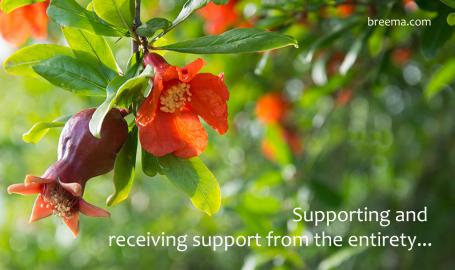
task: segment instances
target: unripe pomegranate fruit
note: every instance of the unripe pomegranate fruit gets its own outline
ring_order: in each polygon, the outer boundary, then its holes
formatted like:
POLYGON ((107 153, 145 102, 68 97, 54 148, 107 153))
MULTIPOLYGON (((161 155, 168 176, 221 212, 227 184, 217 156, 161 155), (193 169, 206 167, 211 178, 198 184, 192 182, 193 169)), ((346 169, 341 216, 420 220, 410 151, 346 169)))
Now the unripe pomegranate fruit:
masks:
POLYGON ((76 238, 79 231, 79 212, 88 216, 97 217, 106 217, 110 215, 107 211, 90 204, 82 199, 86 182, 93 177, 107 173, 113 169, 117 154, 128 137, 128 126, 123 117, 122 112, 117 109, 112 109, 105 118, 102 126, 100 139, 94 137, 89 130, 89 123, 95 109, 85 109, 68 120, 61 133, 58 148, 58 160, 48 168, 41 177, 27 175, 23 184, 14 184, 8 187, 8 192, 26 195, 31 194, 38 194, 30 218, 30 223, 54 214, 60 216, 76 238))

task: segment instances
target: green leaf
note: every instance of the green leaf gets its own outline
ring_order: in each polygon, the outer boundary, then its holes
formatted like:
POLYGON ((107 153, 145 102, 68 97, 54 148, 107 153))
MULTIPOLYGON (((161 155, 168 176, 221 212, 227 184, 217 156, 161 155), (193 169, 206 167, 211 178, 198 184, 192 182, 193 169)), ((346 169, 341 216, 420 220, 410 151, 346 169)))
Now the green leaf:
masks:
POLYGON ((422 39, 422 47, 421 45, 423 55, 428 59, 435 57, 437 53, 444 44, 445 42, 449 40, 453 33, 453 28, 447 24, 447 14, 441 11, 438 16, 431 21, 431 25, 426 27, 423 32, 422 39))
POLYGON ((88 63, 66 56, 56 56, 33 66, 34 71, 54 85, 81 95, 98 96, 104 96, 107 82, 97 69, 88 63))
POLYGON ((270 32, 252 28, 243 28, 239 29, 234 29, 217 36, 207 36, 164 46, 159 48, 160 49, 188 53, 202 54, 247 53, 267 50, 285 47, 291 45, 297 47, 297 42, 293 37, 284 35, 274 32, 270 32))
POLYGON ((116 105, 129 105, 127 101, 134 97, 138 97, 150 84, 150 79, 153 75, 153 69, 151 66, 147 66, 141 74, 135 77, 131 77, 135 75, 130 73, 123 77, 119 76, 110 83, 107 88, 107 93, 105 101, 96 109, 89 123, 89 128, 94 137, 99 138, 103 121, 108 112, 116 105))
POLYGON ((371 35, 368 40, 368 47, 370 55, 374 57, 378 56, 381 51, 382 51, 384 42, 385 27, 376 27, 371 35))
POLYGON ((163 156, 159 160, 163 174, 172 182, 189 196, 194 206, 203 211, 209 215, 216 213, 219 209, 221 204, 221 199, 220 188, 216 179, 212 173, 199 158, 183 159, 175 157, 171 155, 163 156))
POLYGON ((176 18, 172 23, 171 29, 189 17, 192 13, 198 9, 202 8, 210 2, 209 0, 188 0, 184 5, 176 18))
POLYGON ((447 16, 447 21, 448 25, 453 26, 455 26, 455 12, 451 13, 447 16))
POLYGON ((100 35, 109 36, 128 36, 129 34, 127 29, 117 28, 100 19, 94 12, 87 10, 82 7, 74 0, 53 0, 47 10, 48 16, 57 23, 63 26, 78 28, 86 30, 100 35))
POLYGON ((7 58, 3 64, 5 71, 11 74, 25 76, 37 76, 32 67, 40 62, 59 55, 73 56, 73 52, 70 48, 57 45, 49 44, 37 44, 35 45, 27 46, 15 52, 7 58))
POLYGON ((425 96, 429 99, 430 99, 435 95, 441 91, 446 85, 448 85, 455 80, 455 58, 451 58, 446 62, 444 63, 440 69, 439 69, 434 73, 425 90, 425 96))
POLYGON ((93 34, 87 31, 75 28, 65 27, 63 29, 63 33, 68 43, 74 52, 77 57, 88 54, 94 57, 100 66, 105 66, 111 69, 111 70, 118 71, 119 69, 112 51, 105 39, 101 36, 93 34))
POLYGON ((134 0, 93 0, 92 2, 95 13, 101 18, 107 22, 116 26, 127 29, 131 29, 133 24, 135 9, 134 0))
POLYGON ((455 9, 455 0, 440 0, 441 2, 450 7, 454 9, 455 9))
POLYGON ((158 173, 160 173, 160 166, 158 158, 150 154, 142 148, 142 169, 144 173, 148 176, 152 177, 156 175, 158 173))
POLYGON ((152 18, 152 19, 143 24, 135 30, 139 36, 151 37, 154 35, 156 31, 161 29, 165 29, 171 26, 172 23, 166 19, 162 18, 152 18))
POLYGON ((1 1, 1 8, 5 13, 9 13, 14 10, 18 8, 40 2, 44 2, 46 0, 5 0, 1 1))
POLYGON ((114 182, 115 190, 113 194, 108 197, 107 201, 107 205, 110 206, 118 204, 128 198, 130 192, 134 181, 137 147, 137 140, 138 136, 137 128, 135 125, 130 132, 127 140, 120 151, 117 155, 114 167, 114 182))
POLYGON ((66 122, 71 116, 64 116, 56 119, 51 122, 38 122, 33 125, 32 128, 22 135, 22 138, 25 142, 35 144, 37 143, 46 135, 50 128, 55 128, 64 126, 66 122))

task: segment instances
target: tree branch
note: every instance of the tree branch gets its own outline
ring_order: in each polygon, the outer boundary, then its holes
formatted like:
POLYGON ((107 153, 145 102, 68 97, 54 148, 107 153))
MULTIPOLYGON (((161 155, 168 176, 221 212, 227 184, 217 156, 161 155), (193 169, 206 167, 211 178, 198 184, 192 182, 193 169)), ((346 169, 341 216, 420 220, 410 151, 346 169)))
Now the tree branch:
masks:
POLYGON ((142 24, 141 21, 140 17, 141 9, 141 0, 135 0, 135 15, 133 23, 133 31, 132 49, 132 53, 137 53, 139 49, 140 39, 141 39, 136 33, 136 29, 142 24))

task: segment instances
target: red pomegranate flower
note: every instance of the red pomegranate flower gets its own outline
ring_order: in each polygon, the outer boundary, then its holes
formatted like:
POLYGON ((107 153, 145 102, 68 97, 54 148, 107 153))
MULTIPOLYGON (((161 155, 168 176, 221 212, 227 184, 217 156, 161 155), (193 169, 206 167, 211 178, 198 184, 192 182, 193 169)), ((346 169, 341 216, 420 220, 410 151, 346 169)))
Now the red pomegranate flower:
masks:
POLYGON ((13 184, 8 187, 8 193, 13 193, 25 195, 38 194, 33 207, 29 222, 33 222, 49 216, 53 214, 60 216, 76 238, 78 234, 79 230, 79 212, 88 216, 95 217, 108 217, 111 215, 107 211, 90 204, 83 200, 82 197, 84 187, 80 184, 76 182, 70 183, 61 182, 60 179, 41 178, 35 176, 27 175, 24 184, 13 184))
POLYGON ((24 43, 28 38, 33 37, 39 39, 43 39, 47 38, 47 32, 48 18, 46 14, 46 10, 48 5, 48 1, 37 3, 19 8, 7 14, 0 11, 0 34, 6 41, 18 46, 24 43))
POLYGON ((41 177, 27 175, 23 184, 14 184, 8 187, 8 193, 15 193, 25 195, 38 194, 30 218, 30 223, 54 214, 60 216, 76 238, 79 231, 79 212, 88 216, 97 217, 109 217, 108 212, 84 201, 82 197, 87 181, 96 176, 107 173, 113 169, 117 154, 128 137, 128 127, 122 111, 114 108, 105 117, 101 130, 101 138, 96 138, 89 132, 89 123, 95 110, 95 108, 83 110, 71 117, 65 125, 60 136, 58 148, 58 160, 50 166, 41 177))
POLYGON ((282 121, 288 113, 290 105, 288 101, 284 98, 282 94, 278 93, 268 93, 259 99, 256 105, 256 114, 259 120, 264 123, 278 123, 282 121))
POLYGON ((356 5, 354 4, 352 0, 347 0, 346 2, 337 6, 336 8, 338 16, 345 18, 350 16, 354 13, 356 9, 356 5))
POLYGON ((237 0, 229 0, 227 4, 223 5, 218 5, 212 2, 211 2, 197 12, 204 18, 206 23, 205 28, 206 32, 213 35, 220 34, 236 24, 239 18, 239 15, 236 10, 235 7, 237 0))
POLYGON ((229 92, 224 82, 223 73, 218 76, 207 73, 198 73, 204 64, 203 59, 198 59, 183 68, 170 65, 161 55, 150 53, 144 57, 144 65, 152 65, 155 71, 153 91, 140 106, 136 119, 139 130, 139 136, 142 147, 148 152, 156 156, 163 156, 169 153, 182 158, 189 158, 199 155, 207 146, 208 136, 200 121, 198 116, 202 117, 206 122, 220 134, 224 134, 228 128, 227 100, 229 99, 229 92))

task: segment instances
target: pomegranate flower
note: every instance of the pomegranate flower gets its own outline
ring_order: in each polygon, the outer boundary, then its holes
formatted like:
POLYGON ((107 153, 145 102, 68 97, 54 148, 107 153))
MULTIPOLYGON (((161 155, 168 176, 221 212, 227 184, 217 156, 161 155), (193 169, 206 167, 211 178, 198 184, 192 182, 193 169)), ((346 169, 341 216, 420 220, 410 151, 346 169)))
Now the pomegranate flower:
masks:
POLYGON ((113 169, 117 154, 128 137, 128 126, 123 117, 124 113, 117 109, 112 109, 105 117, 101 130, 101 138, 96 138, 89 132, 89 123, 95 110, 95 108, 82 110, 67 121, 61 133, 58 148, 58 160, 50 166, 41 177, 27 175, 23 184, 14 184, 8 187, 8 192, 25 195, 38 194, 30 218, 30 223, 54 214, 60 216, 76 238, 79 231, 79 212, 88 216, 97 217, 109 217, 108 212, 84 201, 82 197, 87 181, 93 177, 107 173, 113 169))
POLYGON ((204 64, 203 59, 198 59, 182 68, 170 65, 161 55, 150 53, 144 57, 144 64, 153 66, 155 71, 153 91, 141 105, 137 113, 136 121, 139 131, 139 136, 142 147, 148 152, 156 156, 163 156, 169 153, 182 158, 188 158, 196 156, 203 152, 207 145, 208 136, 198 117, 202 117, 206 122, 220 134, 224 134, 228 128, 228 120, 227 101, 229 97, 229 92, 224 82, 223 73, 218 76, 207 73, 198 73, 204 64))
POLYGON ((43 178, 27 175, 23 184, 13 184, 8 187, 8 193, 14 193, 23 195, 38 194, 33 207, 29 222, 33 222, 49 216, 53 214, 59 216, 72 232, 75 238, 78 234, 79 230, 79 212, 85 215, 93 217, 110 217, 109 212, 88 203, 82 199, 83 188, 81 184, 75 182, 71 183, 65 183, 58 179, 43 178))
POLYGON ((33 4, 21 7, 7 14, 0 11, 0 35, 8 42, 18 46, 22 45, 28 38, 33 37, 39 39, 43 39, 47 38, 47 32, 48 18, 46 14, 46 10, 48 5, 48 1, 33 4))
POLYGON ((211 2, 197 12, 204 18, 206 23, 205 25, 205 29, 208 34, 214 35, 221 34, 229 28, 233 26, 238 22, 239 16, 235 8, 237 0, 229 0, 227 4, 223 5, 218 5, 212 2, 211 2))
POLYGON ((290 104, 283 96, 282 94, 278 93, 268 93, 261 97, 258 101, 256 105, 256 114, 259 120, 264 123, 268 124, 273 123, 279 123, 283 121, 289 111, 290 104))

